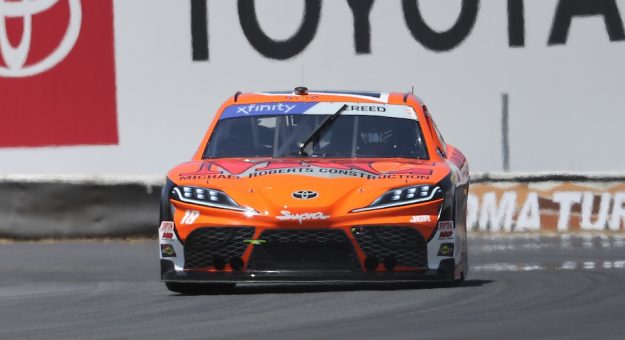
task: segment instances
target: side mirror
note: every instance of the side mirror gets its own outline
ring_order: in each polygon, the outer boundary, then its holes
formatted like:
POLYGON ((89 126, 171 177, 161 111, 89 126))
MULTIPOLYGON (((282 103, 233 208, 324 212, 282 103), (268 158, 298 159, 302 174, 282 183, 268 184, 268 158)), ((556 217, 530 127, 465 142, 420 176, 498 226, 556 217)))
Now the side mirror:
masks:
POLYGON ((437 147, 436 149, 437 153, 441 158, 446 159, 447 157, 446 153, 439 148, 441 147, 437 147))

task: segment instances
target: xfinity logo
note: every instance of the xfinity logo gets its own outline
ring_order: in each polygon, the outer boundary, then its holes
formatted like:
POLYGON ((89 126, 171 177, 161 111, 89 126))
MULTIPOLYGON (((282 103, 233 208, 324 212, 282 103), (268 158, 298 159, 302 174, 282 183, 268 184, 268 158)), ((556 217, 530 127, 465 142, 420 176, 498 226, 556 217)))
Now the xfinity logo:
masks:
POLYGON ((75 45, 80 32, 82 17, 81 4, 80 0, 67 0, 69 5, 69 19, 66 32, 54 51, 42 59, 30 65, 26 65, 31 47, 33 16, 49 9, 61 0, 50 0, 12 1, 0 0, 0 55, 6 63, 6 67, 0 66, 0 76, 7 77, 25 77, 35 75, 46 71, 54 67, 66 57, 75 45), (14 48, 9 40, 6 23, 6 18, 22 18, 23 30, 18 46, 14 48))
POLYGON ((301 225, 304 221, 315 220, 324 220, 329 218, 331 216, 325 215, 321 212, 309 213, 294 214, 286 210, 282 210, 280 216, 276 216, 277 219, 283 221, 297 221, 301 225))
POLYGON ((304 190, 300 190, 293 193, 292 194, 293 197, 297 199, 303 199, 303 200, 316 198, 318 195, 319 194, 313 191, 304 190))
POLYGON ((297 106, 294 104, 292 105, 280 103, 275 104, 252 104, 245 106, 241 106, 237 107, 237 113, 242 113, 248 115, 252 113, 261 112, 270 112, 274 113, 276 112, 285 113, 289 113, 297 106))

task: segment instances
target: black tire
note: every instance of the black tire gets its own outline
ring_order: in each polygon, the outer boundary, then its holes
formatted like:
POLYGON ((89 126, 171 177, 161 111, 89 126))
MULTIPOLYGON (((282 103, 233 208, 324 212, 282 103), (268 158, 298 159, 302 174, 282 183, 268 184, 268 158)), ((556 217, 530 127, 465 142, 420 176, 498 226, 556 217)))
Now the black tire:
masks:
POLYGON ((167 289, 173 292, 182 294, 183 295, 194 295, 213 294, 226 293, 231 292, 235 288, 236 284, 232 283, 219 283, 215 284, 199 283, 169 282, 165 282, 167 289))
POLYGON ((464 272, 461 272, 461 277, 457 279, 453 280, 454 284, 458 285, 462 284, 465 280, 465 276, 464 272))

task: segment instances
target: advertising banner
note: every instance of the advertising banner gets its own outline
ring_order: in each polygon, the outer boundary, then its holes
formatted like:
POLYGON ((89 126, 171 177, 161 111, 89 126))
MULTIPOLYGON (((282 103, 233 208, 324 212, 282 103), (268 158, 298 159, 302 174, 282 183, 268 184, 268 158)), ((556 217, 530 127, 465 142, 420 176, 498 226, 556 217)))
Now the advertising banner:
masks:
POLYGON ((597 181, 580 182, 570 181, 502 182, 477 183, 471 185, 467 210, 467 225, 470 230, 490 233, 497 232, 601 232, 610 231, 617 232, 625 230, 625 182, 621 180, 607 181, 597 181))
POLYGON ((0 118, 0 147, 25 147, 118 144, 113 27, 113 15, 112 0, 83 1, 77 0, 39 0, 35 1, 0 1, 0 118))
POLYGON ((611 171, 625 170, 625 158, 613 155, 613 146, 624 145, 625 108, 625 0, 252 0, 0 0, 0 174, 29 174, 162 175, 174 165, 190 158, 222 102, 238 91, 292 90, 301 84, 311 89, 413 92, 425 101, 446 141, 466 154, 472 171, 488 172, 508 170, 512 172, 611 171))

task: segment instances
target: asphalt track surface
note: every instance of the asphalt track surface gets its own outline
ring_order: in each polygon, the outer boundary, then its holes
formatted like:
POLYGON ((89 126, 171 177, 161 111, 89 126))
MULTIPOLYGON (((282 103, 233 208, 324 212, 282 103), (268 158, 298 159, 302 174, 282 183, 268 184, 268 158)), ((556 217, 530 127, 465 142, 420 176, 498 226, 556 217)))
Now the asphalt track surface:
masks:
POLYGON ((229 293, 195 296, 183 296, 170 293, 158 279, 157 242, 152 240, 136 241, 9 242, 0 244, 0 339, 129 338, 223 338, 234 339, 283 338, 326 339, 349 338, 429 338, 538 338, 625 339, 625 235, 608 236, 520 237, 474 237, 470 238, 471 272, 467 281, 459 286, 433 284, 303 285, 242 286, 229 293))

